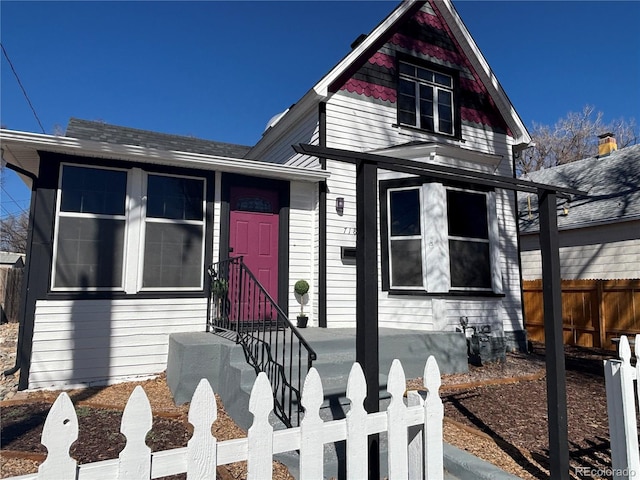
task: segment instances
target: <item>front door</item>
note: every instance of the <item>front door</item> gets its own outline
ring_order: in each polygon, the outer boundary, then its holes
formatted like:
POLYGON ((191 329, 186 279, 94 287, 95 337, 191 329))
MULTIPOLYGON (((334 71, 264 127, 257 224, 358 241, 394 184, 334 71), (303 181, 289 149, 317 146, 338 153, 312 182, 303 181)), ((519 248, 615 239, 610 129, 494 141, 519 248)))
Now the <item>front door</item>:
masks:
POLYGON ((274 300, 278 302, 278 241, 279 217, 278 192, 244 187, 232 187, 230 194, 230 233, 229 244, 231 257, 242 256, 245 264, 274 300))

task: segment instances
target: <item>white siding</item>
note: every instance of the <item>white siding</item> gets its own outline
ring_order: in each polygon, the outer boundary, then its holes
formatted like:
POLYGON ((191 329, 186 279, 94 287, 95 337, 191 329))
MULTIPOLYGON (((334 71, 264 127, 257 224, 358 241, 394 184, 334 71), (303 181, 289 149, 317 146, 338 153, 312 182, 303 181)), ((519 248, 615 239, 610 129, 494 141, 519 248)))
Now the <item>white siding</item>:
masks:
MULTIPOLYGON (((519 271, 518 267, 514 199, 512 192, 498 191, 496 195, 496 210, 498 219, 502 281, 504 297, 496 299, 480 298, 460 301, 449 298, 434 308, 432 297, 390 295, 382 290, 381 270, 379 268, 379 321, 381 327, 429 330, 436 329, 455 330, 461 315, 469 317, 470 324, 491 325, 495 331, 499 326, 505 331, 523 330, 519 271), (434 311, 445 311, 446 319, 434 318, 434 311)), ((353 327, 355 323, 355 265, 343 263, 340 259, 340 246, 355 246, 355 204, 355 166, 329 160, 326 165, 332 176, 328 179, 327 212, 327 311, 328 327, 353 327), (338 216, 334 209, 336 197, 345 197, 344 216, 338 216)), ((429 141, 434 139, 422 133, 391 126, 396 123, 396 107, 357 99, 350 95, 335 94, 327 104, 327 146, 358 151, 370 151, 416 140, 429 141)), ((463 126, 465 148, 503 156, 495 174, 511 176, 511 138, 480 129, 463 126)), ((378 178, 391 178, 399 175, 381 172, 378 178)))
MULTIPOLYGON (((562 279, 623 279, 640 278, 640 221, 619 224, 563 231, 559 233, 561 273, 562 279)), ((523 280, 531 280, 542 278, 541 258, 538 235, 523 235, 521 240, 523 280)))
POLYGON ((206 317, 206 298, 164 298, 162 299, 72 300, 55 300, 37 301, 36 306, 33 346, 29 379, 29 389, 54 388, 117 383, 139 377, 148 377, 162 372, 166 369, 169 334, 176 332, 205 331, 206 317))
POLYGON ((276 142, 271 146, 267 153, 260 156, 257 160, 275 163, 304 167, 318 167, 318 158, 296 154, 291 145, 302 144, 310 144, 317 145, 319 136, 318 121, 318 110, 313 110, 308 114, 297 124, 295 128, 288 131, 276 142))
POLYGON ((290 188, 289 274, 290 284, 288 289, 289 295, 289 318, 294 320, 300 311, 300 305, 297 301, 293 292, 293 286, 297 280, 304 279, 309 283, 309 303, 305 305, 304 311, 310 320, 309 326, 316 324, 317 320, 315 313, 317 309, 317 278, 314 273, 314 267, 317 263, 317 241, 315 237, 317 217, 317 184, 311 184, 303 182, 292 182, 290 188))

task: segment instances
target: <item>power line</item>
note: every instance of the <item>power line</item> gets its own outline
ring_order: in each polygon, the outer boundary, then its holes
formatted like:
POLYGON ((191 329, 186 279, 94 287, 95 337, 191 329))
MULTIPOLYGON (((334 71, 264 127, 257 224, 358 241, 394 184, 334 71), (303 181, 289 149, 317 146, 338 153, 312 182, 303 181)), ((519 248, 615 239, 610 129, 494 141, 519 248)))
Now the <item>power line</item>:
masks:
POLYGON ((36 119, 41 129, 43 134, 47 134, 46 133, 38 116, 20 79, 5 49, 4 45, 0 41, 0 47, 11 68, 16 79, 22 91, 24 96, 36 119))
MULTIPOLYGON (((1 189, 4 194, 8 196, 12 203, 16 205, 23 213, 27 211, 27 209, 22 207, 20 203, 14 199, 10 193, 8 192, 4 186, 1 186, 1 189)), ((2 203, 8 203, 0 201, 0 205, 2 205, 2 203)), ((3 206, 3 208, 7 209, 3 206)))

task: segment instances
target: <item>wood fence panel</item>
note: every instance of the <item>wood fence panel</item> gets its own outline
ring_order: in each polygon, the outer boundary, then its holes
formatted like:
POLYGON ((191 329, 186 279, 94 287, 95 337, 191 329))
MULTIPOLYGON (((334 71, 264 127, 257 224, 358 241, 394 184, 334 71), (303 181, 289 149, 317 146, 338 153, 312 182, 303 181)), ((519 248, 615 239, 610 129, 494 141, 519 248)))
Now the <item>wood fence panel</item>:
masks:
MULTIPOLYGON (((563 337, 565 344, 612 349, 616 348, 612 340, 624 334, 633 335, 640 332, 640 280, 562 280, 562 303, 563 337)), ((533 341, 544 342, 544 332, 542 284, 541 280, 523 282, 525 322, 529 339, 533 341)))
POLYGON ((1 298, 3 308, 3 314, 8 322, 14 323, 19 321, 19 314, 20 306, 22 281, 24 268, 11 268, 5 270, 2 275, 4 278, 4 286, 1 298))

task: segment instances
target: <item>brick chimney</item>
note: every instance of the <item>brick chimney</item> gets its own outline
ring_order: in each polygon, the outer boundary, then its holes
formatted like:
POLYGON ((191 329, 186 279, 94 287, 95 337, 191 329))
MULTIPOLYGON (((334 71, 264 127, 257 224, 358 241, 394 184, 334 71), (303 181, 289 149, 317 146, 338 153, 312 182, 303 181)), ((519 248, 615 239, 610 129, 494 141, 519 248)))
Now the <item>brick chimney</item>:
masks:
POLYGON ((617 150, 617 144, 614 133, 605 133, 598 136, 599 140, 598 149, 598 156, 606 156, 613 152, 617 150))

